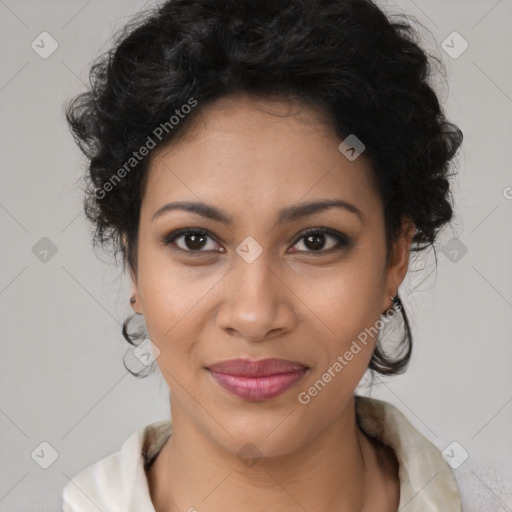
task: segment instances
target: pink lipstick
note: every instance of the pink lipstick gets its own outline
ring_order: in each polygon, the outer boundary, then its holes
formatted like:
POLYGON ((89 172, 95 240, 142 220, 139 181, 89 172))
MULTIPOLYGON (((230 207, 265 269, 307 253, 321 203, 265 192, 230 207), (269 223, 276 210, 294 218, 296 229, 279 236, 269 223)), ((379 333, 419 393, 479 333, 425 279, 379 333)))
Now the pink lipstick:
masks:
POLYGON ((309 368, 297 362, 280 359, 268 359, 257 361, 253 361, 246 359, 234 359, 211 365, 207 368, 214 379, 219 385, 234 395, 246 400, 260 401, 272 398, 283 393, 297 383, 309 368))

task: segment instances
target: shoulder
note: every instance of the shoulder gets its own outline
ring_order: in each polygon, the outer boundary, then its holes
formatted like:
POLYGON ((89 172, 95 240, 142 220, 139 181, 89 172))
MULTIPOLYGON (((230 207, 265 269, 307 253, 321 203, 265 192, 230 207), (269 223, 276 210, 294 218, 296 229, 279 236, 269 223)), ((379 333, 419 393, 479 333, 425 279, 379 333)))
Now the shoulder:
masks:
POLYGON ((512 501, 512 462, 508 459, 494 459, 483 454, 468 452, 459 444, 448 440, 438 442, 443 445, 438 447, 415 428, 400 410, 391 403, 362 396, 356 398, 356 410, 360 427, 370 435, 393 448, 401 467, 399 471, 402 496, 407 494, 408 499, 401 501, 400 511, 435 511, 494 512, 498 510, 508 510, 512 501))
POLYGON ((402 412, 391 403, 367 397, 356 397, 356 412, 360 428, 368 435, 377 439, 394 450, 399 466, 400 492, 400 510, 404 512, 422 512, 426 511, 461 512, 461 496, 455 477, 451 468, 443 458, 439 449, 411 424, 402 412))
POLYGON ((145 465, 148 459, 153 457, 170 433, 171 427, 171 420, 162 420, 137 429, 122 445, 120 450, 96 462, 75 475, 64 487, 62 494, 64 512, 79 512, 93 510, 103 510, 111 512, 122 511, 154 512, 149 494, 145 469, 145 465))

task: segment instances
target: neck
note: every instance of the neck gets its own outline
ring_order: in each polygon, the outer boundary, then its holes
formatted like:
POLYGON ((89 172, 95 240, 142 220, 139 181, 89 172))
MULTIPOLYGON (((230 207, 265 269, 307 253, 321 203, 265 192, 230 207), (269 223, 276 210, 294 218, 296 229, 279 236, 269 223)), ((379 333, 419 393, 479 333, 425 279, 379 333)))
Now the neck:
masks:
POLYGON ((365 488, 375 485, 376 481, 372 476, 378 464, 375 451, 368 440, 357 428, 355 417, 355 406, 353 398, 332 424, 308 444, 293 452, 275 457, 262 457, 252 465, 243 465, 235 453, 226 450, 198 428, 173 403, 173 433, 151 467, 150 490, 157 512, 175 512, 181 510, 206 512, 216 510, 243 510, 249 512, 279 510, 283 512, 301 510, 334 510, 361 511, 364 507, 365 488))

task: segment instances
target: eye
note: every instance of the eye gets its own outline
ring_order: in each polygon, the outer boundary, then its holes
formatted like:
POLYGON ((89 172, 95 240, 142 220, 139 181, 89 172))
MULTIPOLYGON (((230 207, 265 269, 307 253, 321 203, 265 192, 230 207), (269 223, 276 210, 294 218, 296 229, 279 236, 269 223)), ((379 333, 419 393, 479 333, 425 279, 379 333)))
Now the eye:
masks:
MULTIPOLYGON (((202 229, 196 229, 186 228, 174 232, 164 237, 163 241, 165 245, 170 245, 174 243, 177 247, 177 249, 186 252, 208 252, 215 249, 217 244, 211 243, 209 249, 208 246, 207 240, 213 238, 213 236, 209 231, 202 229), (182 239, 181 244, 175 242, 182 239)), ((221 247, 219 252, 225 252, 221 247)))
POLYGON ((323 228, 313 228, 303 233, 293 247, 302 243, 306 250, 294 251, 292 252, 298 252, 317 253, 321 254, 334 252, 350 245, 350 240, 346 235, 327 228, 323 228), (337 242, 326 250, 324 250, 326 245, 326 238, 337 241, 337 242))
MULTIPOLYGON (((336 231, 326 228, 320 227, 318 228, 312 228, 301 234, 292 247, 302 244, 306 249, 291 252, 300 252, 324 254, 334 252, 350 245, 350 239, 345 235, 336 231), (337 241, 325 250, 326 240, 329 238, 335 242, 337 241)), ((223 248, 219 246, 213 241, 214 235, 207 230, 201 229, 184 228, 171 233, 163 238, 162 242, 166 245, 175 245, 177 250, 190 253, 197 253, 215 251, 218 246, 218 252, 225 252, 223 248), (212 240, 208 248, 208 239, 212 240)))

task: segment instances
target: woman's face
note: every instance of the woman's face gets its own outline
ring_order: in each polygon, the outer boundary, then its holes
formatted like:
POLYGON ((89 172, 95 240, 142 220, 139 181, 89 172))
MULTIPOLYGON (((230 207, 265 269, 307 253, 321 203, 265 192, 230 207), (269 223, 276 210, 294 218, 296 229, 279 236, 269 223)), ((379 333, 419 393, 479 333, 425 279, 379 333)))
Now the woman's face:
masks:
POLYGON ((315 116, 314 112, 297 103, 233 97, 216 102, 204 110, 194 130, 153 156, 141 209, 136 277, 132 273, 137 301, 132 307, 144 315, 149 337, 160 351, 157 362, 171 392, 171 408, 175 426, 186 423, 234 453, 249 441, 265 454, 285 454, 307 443, 340 417, 368 365, 376 340, 374 328, 363 343, 360 334, 376 325, 406 273, 410 245, 404 237, 394 244, 394 252, 387 268, 383 208, 372 178, 370 165, 364 154, 351 162, 338 148, 341 139, 315 116), (274 396, 263 386, 262 394, 242 396, 220 385, 208 368, 217 363, 238 358, 257 360, 276 358, 297 362, 308 368, 291 387, 274 396), (173 232, 186 228, 207 231, 207 235, 179 235, 171 241, 173 232), (177 202, 197 203, 197 212, 163 206, 177 202), (304 206, 332 200, 348 205, 324 208, 304 206))

